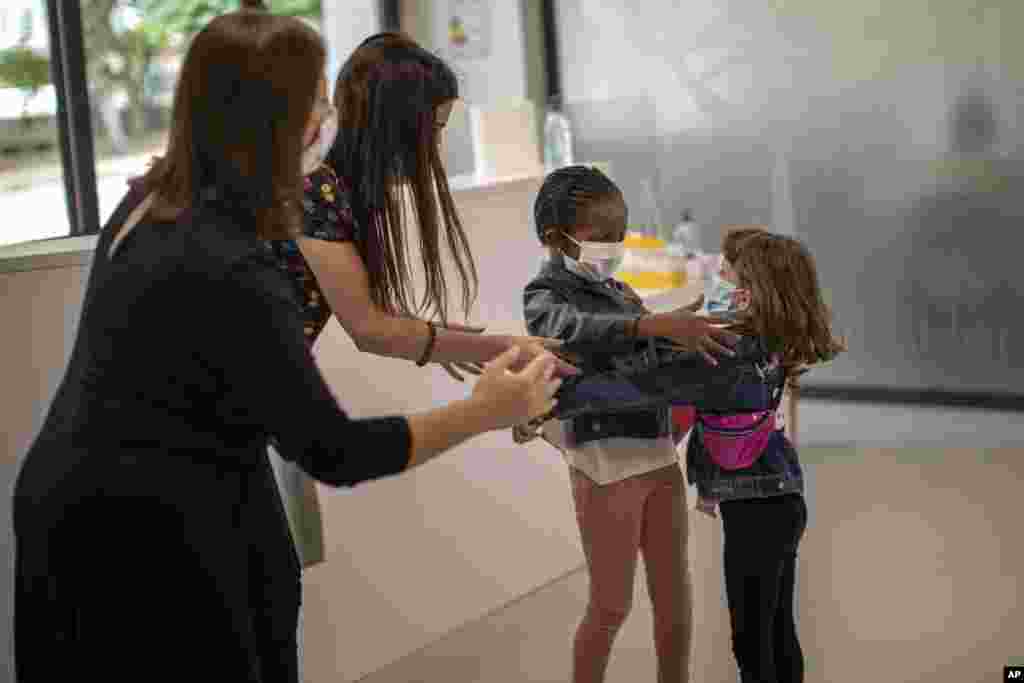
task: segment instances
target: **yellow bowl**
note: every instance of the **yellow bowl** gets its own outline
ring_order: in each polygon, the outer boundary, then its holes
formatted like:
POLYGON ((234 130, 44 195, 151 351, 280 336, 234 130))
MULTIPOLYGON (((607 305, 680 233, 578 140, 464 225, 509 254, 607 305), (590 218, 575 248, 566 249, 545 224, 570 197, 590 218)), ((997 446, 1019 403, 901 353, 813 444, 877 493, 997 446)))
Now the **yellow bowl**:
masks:
POLYGON ((682 272, 658 271, 621 271, 615 274, 616 278, 628 284, 634 289, 653 290, 659 290, 670 289, 684 286, 686 282, 686 275, 682 272))
POLYGON ((625 248, 630 249, 654 249, 666 247, 666 242, 660 238, 648 236, 638 233, 628 233, 624 241, 625 248))

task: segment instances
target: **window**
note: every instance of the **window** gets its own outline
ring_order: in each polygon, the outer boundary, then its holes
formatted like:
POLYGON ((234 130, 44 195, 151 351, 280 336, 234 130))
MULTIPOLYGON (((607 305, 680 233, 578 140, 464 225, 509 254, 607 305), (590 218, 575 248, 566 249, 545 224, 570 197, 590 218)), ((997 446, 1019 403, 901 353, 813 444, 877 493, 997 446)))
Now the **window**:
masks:
POLYGON ((42 0, 5 0, 5 6, 0 12, 0 212, 5 218, 0 229, 0 245, 14 242, 68 234, 68 225, 58 141, 56 92, 51 81, 49 38, 42 0))
POLYGON ((185 8, 196 3, 119 1, 115 3, 82 2, 83 42, 94 142, 99 224, 104 223, 123 196, 129 179, 144 172, 150 160, 165 148, 170 119, 173 90, 187 43, 194 26, 175 15, 174 7, 185 8))
MULTIPOLYGON (((0 216, 0 245, 99 230, 125 193, 127 180, 144 172, 152 158, 165 148, 177 75, 190 38, 215 16, 238 8, 239 0, 4 0, 0 13, 0 216)), ((271 0, 267 3, 272 11, 302 17, 319 26, 321 14, 321 0, 271 0)))

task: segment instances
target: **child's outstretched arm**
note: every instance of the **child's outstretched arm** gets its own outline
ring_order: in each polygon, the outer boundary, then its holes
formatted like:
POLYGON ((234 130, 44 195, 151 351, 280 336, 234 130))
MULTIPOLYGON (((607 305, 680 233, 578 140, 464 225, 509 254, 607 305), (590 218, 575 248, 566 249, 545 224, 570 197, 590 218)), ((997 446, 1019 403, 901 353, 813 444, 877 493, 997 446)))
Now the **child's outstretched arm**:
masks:
POLYGON ((524 312, 527 330, 533 335, 562 340, 564 347, 586 347, 591 345, 613 348, 619 346, 630 349, 635 339, 634 327, 637 316, 627 314, 583 312, 560 293, 550 288, 531 284, 524 291, 524 312))
POLYGON ((693 405, 700 409, 727 412, 745 412, 767 410, 773 407, 782 378, 782 368, 774 363, 754 338, 744 338, 737 347, 737 356, 712 367, 697 353, 671 353, 664 356, 668 361, 649 366, 625 367, 615 370, 586 374, 568 379, 559 390, 554 416, 563 419, 586 413, 644 409, 663 404, 693 405))
POLYGON ((531 335, 562 340, 565 350, 586 352, 587 347, 596 347, 607 353, 632 350, 632 346, 638 338, 661 338, 692 348, 712 365, 718 364, 712 353, 731 357, 733 353, 728 347, 736 344, 740 336, 720 327, 718 323, 728 322, 713 317, 699 316, 687 308, 659 314, 645 315, 610 313, 592 313, 580 310, 561 293, 544 284, 530 283, 524 293, 524 312, 527 328, 531 335))

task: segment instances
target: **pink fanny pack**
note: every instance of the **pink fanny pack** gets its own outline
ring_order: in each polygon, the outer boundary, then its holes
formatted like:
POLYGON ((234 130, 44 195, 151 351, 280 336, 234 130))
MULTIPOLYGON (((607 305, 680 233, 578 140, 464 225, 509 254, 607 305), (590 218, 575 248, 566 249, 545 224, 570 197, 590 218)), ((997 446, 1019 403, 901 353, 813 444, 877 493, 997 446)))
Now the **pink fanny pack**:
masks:
POLYGON ((752 465, 765 450, 770 437, 776 426, 776 414, 774 410, 751 413, 744 413, 725 415, 697 415, 702 428, 702 440, 705 450, 712 461, 726 471, 746 468, 752 465))

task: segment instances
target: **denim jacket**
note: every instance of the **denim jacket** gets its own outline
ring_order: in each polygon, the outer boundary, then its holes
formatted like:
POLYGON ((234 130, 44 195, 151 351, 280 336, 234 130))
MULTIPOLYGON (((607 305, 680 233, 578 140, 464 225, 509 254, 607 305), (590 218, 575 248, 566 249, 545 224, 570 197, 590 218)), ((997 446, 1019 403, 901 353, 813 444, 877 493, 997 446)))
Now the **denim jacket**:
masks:
POLYGON ((766 375, 770 355, 757 338, 741 338, 735 358, 721 358, 717 367, 709 365, 698 353, 676 351, 663 340, 632 338, 629 330, 636 317, 646 312, 641 299, 626 286, 614 280, 599 284, 567 271, 559 254, 547 261, 538 276, 527 285, 524 294, 524 308, 527 327, 531 334, 561 339, 564 350, 580 359, 581 375, 566 379, 558 394, 559 403, 553 417, 570 420, 569 439, 577 443, 616 436, 653 438, 671 434, 670 404, 695 405, 704 410, 739 411, 767 409, 772 399, 772 379, 766 375))
MULTIPOLYGON (((701 497, 721 502, 735 500, 803 493, 803 473, 796 450, 782 429, 773 428, 763 449, 751 465, 737 469, 727 469, 719 466, 710 455, 706 436, 707 430, 714 430, 718 437, 734 443, 741 448, 757 448, 760 444, 749 425, 730 427, 710 418, 748 412, 736 410, 710 411, 698 407, 687 445, 686 456, 687 480, 696 486, 701 497)), ((773 396, 768 413, 761 413, 766 420, 779 408, 787 375, 780 367, 778 373, 766 373, 765 385, 773 396)))
POLYGON ((767 497, 794 493, 802 494, 804 489, 803 474, 796 449, 781 429, 773 432, 765 450, 751 466, 733 471, 724 470, 711 461, 703 445, 702 434, 703 428, 698 419, 691 432, 686 453, 688 483, 696 485, 699 495, 722 502, 733 500, 767 497))
MULTIPOLYGON (((528 331, 531 335, 557 338, 563 342, 563 350, 579 358, 580 377, 615 370, 623 358, 641 357, 649 348, 647 341, 633 339, 630 332, 632 321, 645 312, 642 301, 625 286, 614 280, 598 284, 566 270, 561 255, 555 255, 543 265, 540 274, 526 286, 524 293, 524 312, 528 331)), ((653 438, 672 435, 672 427, 668 405, 649 403, 645 409, 620 409, 615 405, 589 410, 585 414, 558 416, 568 418, 567 437, 573 445, 616 437, 653 438)))

